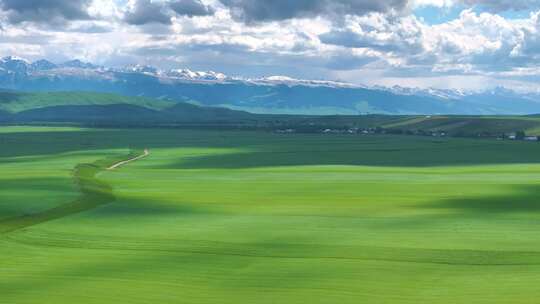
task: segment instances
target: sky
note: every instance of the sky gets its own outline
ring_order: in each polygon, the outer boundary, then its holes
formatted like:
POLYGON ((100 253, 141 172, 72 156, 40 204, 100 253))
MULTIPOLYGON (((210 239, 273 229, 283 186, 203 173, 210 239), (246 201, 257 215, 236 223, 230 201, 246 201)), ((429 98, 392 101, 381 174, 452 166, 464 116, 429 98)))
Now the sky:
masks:
POLYGON ((518 90, 539 91, 540 67, 540 0, 0 0, 0 56, 14 55, 32 60, 47 59, 56 62, 77 59, 112 67, 136 64, 152 65, 162 69, 185 68, 222 72, 233 76, 256 77, 283 75, 295 78, 333 80, 369 85, 478 90, 501 86, 518 90))

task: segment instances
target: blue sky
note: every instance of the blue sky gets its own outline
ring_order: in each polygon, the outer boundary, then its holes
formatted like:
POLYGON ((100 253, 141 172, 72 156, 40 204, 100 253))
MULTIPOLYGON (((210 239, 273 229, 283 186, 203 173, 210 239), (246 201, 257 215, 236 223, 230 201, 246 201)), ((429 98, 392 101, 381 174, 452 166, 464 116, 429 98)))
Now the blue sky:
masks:
POLYGON ((369 85, 448 88, 474 90, 500 86, 522 90, 538 90, 537 83, 540 78, 540 0, 252 0, 0 0, 0 56, 16 55, 31 60, 45 58, 57 62, 75 58, 109 66, 136 64, 154 65, 162 69, 183 68, 218 71, 237 76, 254 77, 281 75, 299 78, 338 80, 369 85))
POLYGON ((524 19, 529 17, 531 11, 526 9, 515 9, 491 12, 481 5, 471 6, 464 5, 463 2, 446 6, 424 5, 415 8, 411 11, 417 18, 421 19, 430 25, 443 23, 458 19, 461 12, 467 9, 471 9, 478 14, 485 12, 494 13, 509 20, 516 19, 524 19))
POLYGON ((448 22, 458 18, 461 12, 465 8, 461 5, 457 5, 449 7, 438 7, 430 5, 420 7, 413 9, 413 14, 418 18, 425 21, 428 24, 438 24, 448 22))

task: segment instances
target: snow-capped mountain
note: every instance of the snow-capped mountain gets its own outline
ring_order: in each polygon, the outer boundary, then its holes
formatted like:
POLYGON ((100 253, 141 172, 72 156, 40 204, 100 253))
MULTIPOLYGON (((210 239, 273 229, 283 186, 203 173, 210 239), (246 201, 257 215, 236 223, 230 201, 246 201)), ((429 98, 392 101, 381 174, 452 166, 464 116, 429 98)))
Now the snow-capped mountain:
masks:
POLYGON ((33 62, 30 66, 32 70, 42 71, 55 69, 59 67, 55 64, 47 60, 41 59, 43 60, 40 60, 33 62))
POLYGON ((119 70, 121 71, 129 73, 140 73, 144 74, 157 75, 159 71, 158 70, 158 69, 151 66, 143 65, 131 65, 119 70))
POLYGON ((13 56, 9 56, 0 59, 0 67, 6 71, 16 74, 30 74, 36 71, 43 71, 59 69, 63 68, 82 69, 98 69, 99 67, 90 63, 83 62, 79 60, 73 60, 65 62, 60 64, 56 64, 44 59, 39 60, 34 62, 30 62, 27 60, 19 57, 13 56))
POLYGON ((298 86, 320 86, 342 88, 367 88, 364 86, 343 82, 323 80, 313 80, 299 79, 293 78, 286 76, 278 75, 276 76, 272 76, 246 80, 253 83, 258 84, 275 85, 298 86))
POLYGON ((73 60, 65 62, 59 65, 59 67, 65 68, 84 69, 97 69, 100 67, 99 66, 86 62, 76 59, 77 60, 73 60))
POLYGON ((184 69, 160 70, 150 66, 137 65, 120 68, 108 68, 77 60, 56 64, 46 60, 40 60, 32 63, 24 59, 16 57, 0 58, 0 88, 28 91, 95 91, 191 102, 203 105, 226 107, 260 113, 317 114, 348 114, 353 115, 369 113, 394 114, 531 114, 540 113, 540 94, 530 93, 519 93, 503 88, 482 92, 467 92, 456 90, 447 90, 394 87, 369 87, 336 81, 296 79, 286 76, 273 76, 253 79, 238 77, 233 77, 214 71, 201 72, 184 69))
POLYGON ((22 58, 17 57, 13 56, 9 56, 1 59, 0 60, 0 68, 2 68, 5 72, 9 72, 17 74, 22 74, 27 73, 28 70, 30 66, 30 62, 22 58))
POLYGON ((187 69, 173 69, 166 72, 165 75, 169 77, 174 78, 185 80, 204 81, 220 81, 231 80, 234 78, 229 77, 224 74, 212 71, 202 72, 198 71, 194 71, 187 69))

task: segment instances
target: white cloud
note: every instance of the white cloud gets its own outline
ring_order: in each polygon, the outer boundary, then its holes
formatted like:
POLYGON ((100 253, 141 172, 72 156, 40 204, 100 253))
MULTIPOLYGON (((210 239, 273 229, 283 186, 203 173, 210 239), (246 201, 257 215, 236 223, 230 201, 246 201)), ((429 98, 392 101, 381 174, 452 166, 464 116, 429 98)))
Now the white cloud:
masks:
MULTIPOLYGON (((124 23, 126 11, 133 11, 141 0, 93 0, 88 9, 88 18, 71 21, 61 26, 44 25, 36 23, 22 25, 9 22, 7 12, 0 12, 1 27, 0 34, 0 55, 17 55, 34 59, 45 57, 57 61, 74 58, 115 65, 134 63, 154 64, 163 66, 203 68, 248 75, 289 74, 296 77, 335 78, 356 82, 413 84, 478 86, 482 84, 506 82, 514 85, 520 81, 525 84, 540 76, 540 12, 531 13, 529 17, 521 19, 509 19, 488 11, 482 13, 469 9, 465 10, 455 19, 441 24, 431 25, 414 16, 400 13, 366 13, 360 16, 349 15, 339 20, 318 14, 309 18, 274 18, 270 21, 247 25, 233 16, 230 10, 217 0, 179 1, 175 3, 188 3, 191 14, 177 14, 167 9, 165 16, 142 13, 139 17, 161 20, 165 24, 137 26, 124 23), (195 14, 196 8, 209 8, 209 14, 195 14)), ((449 0, 416 0, 408 6, 450 7, 455 3, 449 0)), ((144 2, 163 8, 171 1, 144 2)))
POLYGON ((456 4, 454 0, 413 0, 411 4, 412 7, 415 8, 421 7, 430 6, 441 8, 446 7, 450 7, 456 4))

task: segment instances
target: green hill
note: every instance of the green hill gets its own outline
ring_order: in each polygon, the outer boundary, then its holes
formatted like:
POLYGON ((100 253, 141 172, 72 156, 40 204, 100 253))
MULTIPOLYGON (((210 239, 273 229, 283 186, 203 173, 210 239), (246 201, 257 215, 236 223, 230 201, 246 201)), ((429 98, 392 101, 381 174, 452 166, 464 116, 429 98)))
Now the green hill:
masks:
POLYGON ((12 114, 32 110, 57 106, 92 106, 115 105, 123 104, 136 106, 150 109, 158 111, 166 109, 176 105, 173 102, 139 97, 128 97, 119 95, 85 92, 56 92, 36 93, 0 92, 0 111, 4 111, 12 114))
POLYGON ((365 129, 378 129, 398 133, 429 134, 433 132, 444 132, 450 136, 479 137, 477 136, 494 137, 523 130, 529 135, 540 135, 540 116, 414 116, 370 115, 350 116, 268 115, 254 114, 224 108, 201 106, 183 102, 88 92, 74 92, 30 93, 3 90, 0 94, 0 122, 7 123, 75 123, 91 125, 140 126, 164 126, 188 124, 192 125, 209 124, 218 126, 231 125, 253 128, 265 128, 270 130, 285 129, 293 129, 298 132, 317 133, 328 128, 333 129, 346 130, 350 128, 365 129))
POLYGON ((231 121, 238 122, 252 115, 244 112, 212 107, 204 107, 182 102, 165 101, 140 97, 128 97, 119 95, 85 92, 66 92, 28 93, 9 91, 0 92, 0 121, 9 122, 65 122, 82 123, 149 124, 214 122, 231 121))
POLYGON ((510 133, 520 131, 524 131, 530 135, 540 135, 540 117, 528 116, 423 116, 421 117, 415 116, 413 117, 407 117, 399 121, 383 124, 382 127, 388 129, 410 131, 419 131, 419 130, 431 132, 442 131, 454 136, 467 136, 490 135, 495 136, 499 134, 510 133))

